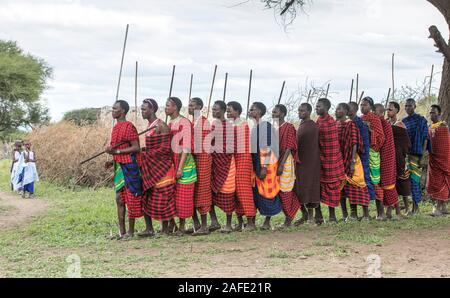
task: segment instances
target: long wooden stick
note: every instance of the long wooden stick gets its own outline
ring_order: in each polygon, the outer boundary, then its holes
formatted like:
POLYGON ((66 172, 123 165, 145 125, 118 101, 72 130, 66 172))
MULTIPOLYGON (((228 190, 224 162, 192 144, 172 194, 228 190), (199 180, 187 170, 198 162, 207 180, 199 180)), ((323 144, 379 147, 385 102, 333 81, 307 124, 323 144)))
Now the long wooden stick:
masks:
MULTIPOLYGON (((176 65, 173 65, 171 80, 169 92, 169 97, 167 98, 171 98, 172 94, 173 87, 174 77, 175 73, 176 65)), ((168 115, 166 115, 165 123, 166 122, 167 124, 168 119, 168 115)))
POLYGON ((211 87, 210 93, 208 101, 207 115, 207 119, 209 117, 211 101, 214 87, 215 79, 217 71, 217 65, 215 65, 213 77, 211 87))
POLYGON ((138 61, 136 61, 135 68, 135 123, 137 123, 138 114, 137 97, 137 88, 138 68, 138 61))
POLYGON ((359 106, 362 100, 364 95, 364 91, 363 91, 360 96, 358 102, 358 106, 359 106))
POLYGON ((278 101, 278 106, 281 102, 282 97, 284 90, 286 81, 283 81, 283 82, 280 94, 278 101))
POLYGON ((395 98, 395 72, 394 74, 395 70, 394 71, 395 64, 394 66, 395 62, 395 53, 393 53, 392 56, 392 68, 391 66, 392 70, 392 97, 393 101, 395 98))
MULTIPOLYGON (((80 161, 80 166, 81 165, 90 161, 106 153, 106 150, 103 151, 81 162, 80 161)), ((111 148, 111 149, 115 149, 122 145, 129 143, 128 141, 124 141, 117 144, 112 147, 111 148)), ((149 131, 154 129, 158 126, 153 126, 139 133, 138 135, 141 135, 149 131)))
POLYGON ((189 96, 188 98, 190 101, 192 93, 193 77, 193 74, 191 74, 190 81, 189 96))
POLYGON ((327 87, 327 89, 326 93, 325 98, 329 98, 328 97, 330 86, 330 82, 327 87))
POLYGON ((223 99, 224 103, 226 101, 226 97, 227 85, 228 77, 228 73, 226 73, 225 78, 224 90, 223 99))
POLYGON ((116 101, 117 101, 119 96, 119 92, 121 80, 124 59, 126 47, 128 34, 129 26, 129 24, 127 24, 126 29, 125 37, 124 42, 123 49, 122 53, 121 62, 120 68, 118 81, 116 93, 116 101))
POLYGON ((252 81, 252 70, 250 70, 249 88, 248 90, 247 107, 246 120, 248 120, 248 116, 250 104, 251 91, 252 81))
POLYGON ((360 99, 359 98, 359 74, 357 74, 356 81, 356 100, 360 99))
POLYGON ((352 79, 351 89, 349 101, 350 103, 352 101, 353 89, 354 83, 354 79, 352 79))
POLYGON ((391 88, 389 88, 388 93, 385 104, 385 110, 387 108, 390 96, 391 90, 391 88))
POLYGON ((432 96, 431 95, 431 91, 433 79, 434 71, 434 65, 433 63, 430 77, 429 89, 428 92, 428 97, 432 96))

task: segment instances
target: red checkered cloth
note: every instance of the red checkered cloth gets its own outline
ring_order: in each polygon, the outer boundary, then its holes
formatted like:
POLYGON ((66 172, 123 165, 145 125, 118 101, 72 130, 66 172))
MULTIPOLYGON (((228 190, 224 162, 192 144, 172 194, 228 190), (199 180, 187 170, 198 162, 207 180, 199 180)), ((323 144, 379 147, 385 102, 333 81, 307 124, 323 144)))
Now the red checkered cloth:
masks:
POLYGON ((364 146, 363 141, 360 135, 359 129, 357 128, 356 123, 350 120, 343 122, 338 120, 338 131, 340 148, 343 160, 345 172, 348 176, 352 161, 352 156, 353 148, 356 144, 357 151, 356 152, 360 157, 364 150, 364 146))
POLYGON ((327 183, 321 183, 321 202, 327 206, 336 208, 340 205, 341 193, 341 186, 342 182, 340 181, 335 181, 337 182, 327 183))
POLYGON ((141 173, 143 181, 143 188, 145 192, 155 186, 162 178, 164 178, 172 167, 172 162, 167 162, 172 160, 172 153, 170 145, 170 134, 156 134, 154 129, 146 134, 146 150, 142 154, 141 173))
POLYGON ((252 182, 252 176, 253 168, 252 159, 250 151, 250 130, 248 124, 242 121, 234 127, 234 144, 235 154, 234 154, 236 169, 236 193, 235 197, 236 203, 236 215, 241 216, 252 217, 256 216, 256 208, 253 197, 252 182))
POLYGON ((194 202, 193 198, 195 186, 195 183, 187 184, 181 184, 177 183, 175 186, 175 199, 176 213, 178 218, 182 219, 186 219, 192 217, 194 212, 194 202))
POLYGON ((320 117, 317 121, 319 132, 319 142, 321 162, 321 182, 326 183, 333 183, 337 181, 342 182, 345 178, 344 167, 339 144, 337 122, 328 114, 320 117))
POLYGON ((380 151, 381 166, 380 164, 381 180, 380 185, 383 189, 384 193, 383 202, 385 206, 392 206, 398 203, 398 195, 395 187, 397 179, 396 156, 395 146, 393 132, 391 124, 389 123, 381 116, 380 119, 385 137, 385 141, 380 151))
POLYGON ((217 193, 213 194, 213 201, 215 206, 219 207, 222 211, 228 215, 232 214, 235 211, 236 207, 235 197, 235 193, 231 193, 227 194, 223 193, 217 193))
POLYGON ((153 219, 161 221, 168 221, 176 216, 175 197, 175 184, 170 184, 161 188, 153 188, 149 191, 144 194, 142 202, 144 213, 153 219))
MULTIPOLYGON (((125 149, 131 146, 131 141, 135 141, 139 142, 139 136, 136 128, 132 123, 128 121, 122 122, 117 122, 112 131, 110 146, 114 146, 122 142, 127 142, 127 144, 123 144, 117 148, 118 150, 125 149)), ((113 158, 115 162, 124 164, 133 162, 131 157, 130 154, 114 154, 113 158)), ((140 153, 137 156, 138 163, 140 163, 140 153)))
MULTIPOLYGON (((338 120, 338 130, 340 147, 343 158, 344 166, 346 175, 349 176, 352 160, 352 156, 353 148, 356 144, 357 148, 356 153, 361 156, 363 152, 364 148, 363 139, 361 138, 359 130, 354 121, 349 120, 344 122, 338 120)), ((370 199, 367 187, 359 187, 348 182, 344 187, 342 191, 342 195, 348 198, 350 203, 355 205, 368 206, 370 199)))
POLYGON ((450 135, 448 126, 446 124, 442 124, 434 130, 431 126, 430 131, 433 149, 429 156, 428 181, 427 191, 433 199, 444 201, 448 201, 450 197, 450 135))
POLYGON ((370 201, 370 197, 368 192, 367 187, 363 188, 357 187, 348 183, 344 186, 344 187, 342 191, 342 195, 347 198, 349 199, 349 203, 355 205, 365 206, 369 206, 370 201))
POLYGON ((235 153, 236 173, 236 212, 238 216, 252 217, 256 216, 256 208, 253 197, 252 182, 252 173, 253 169, 252 160, 250 153, 235 153))
POLYGON ((365 115, 362 116, 363 121, 369 124, 370 138, 371 148, 377 152, 379 152, 385 141, 385 139, 383 127, 381 123, 380 118, 373 113, 371 112, 370 112, 365 115))
POLYGON ((297 148, 296 131, 294 126, 290 123, 285 122, 280 126, 279 131, 279 137, 280 159, 283 158, 284 154, 287 150, 291 150, 291 154, 297 161, 298 157, 297 152, 297 148))
POLYGON ((208 213, 212 204, 211 180, 212 158, 210 154, 206 153, 202 153, 198 154, 194 154, 195 161, 197 170, 197 183, 195 184, 194 199, 194 203, 195 207, 199 210, 200 214, 203 215, 208 213))
POLYGON ((339 206, 340 198, 340 185, 345 178, 344 167, 339 144, 337 122, 328 114, 320 117, 317 121, 319 132, 319 141, 321 165, 321 202, 331 207, 339 206))
POLYGON ((173 160, 175 167, 175 171, 177 171, 182 151, 183 152, 191 153, 194 145, 193 142, 193 127, 191 122, 187 118, 180 116, 179 118, 169 123, 169 127, 171 131, 171 146, 173 153, 173 160))
POLYGON ((383 201, 384 194, 384 190, 381 188, 379 184, 375 184, 374 187, 376 198, 377 200, 382 201, 383 201))
POLYGON ((195 160, 197 172, 197 182, 195 186, 194 197, 194 205, 201 215, 205 215, 209 212, 212 204, 211 181, 212 156, 209 154, 210 150, 210 124, 206 117, 202 116, 194 124, 194 152, 193 156, 195 160))
POLYGON ((139 218, 143 216, 142 207, 141 200, 142 202, 142 197, 140 196, 134 196, 125 185, 120 192, 120 197, 123 203, 126 205, 128 214, 128 218, 139 218))
POLYGON ((193 123, 193 146, 195 154, 207 153, 211 153, 211 125, 207 118, 202 116, 193 123))
POLYGON ((294 191, 286 192, 279 191, 279 195, 281 200, 282 208, 283 212, 287 218, 294 219, 300 207, 300 204, 298 199, 294 191))
POLYGON ((218 193, 224 184, 228 176, 229 171, 233 155, 232 153, 225 153, 227 148, 227 139, 229 140, 233 138, 227 137, 228 130, 226 130, 227 124, 226 120, 220 122, 216 120, 212 125, 213 139, 213 143, 212 141, 214 151, 212 154, 212 165, 211 188, 214 193, 218 193), (222 142, 222 146, 220 146, 220 142, 222 142))

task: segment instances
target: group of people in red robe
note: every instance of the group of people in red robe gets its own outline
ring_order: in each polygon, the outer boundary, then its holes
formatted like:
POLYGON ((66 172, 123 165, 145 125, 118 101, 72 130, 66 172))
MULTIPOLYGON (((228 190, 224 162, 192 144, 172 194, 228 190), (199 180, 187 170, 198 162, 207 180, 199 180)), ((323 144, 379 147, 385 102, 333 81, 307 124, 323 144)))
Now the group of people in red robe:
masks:
MULTIPOLYGON (((170 97, 165 104, 166 121, 157 118, 158 104, 154 99, 145 99, 141 105, 142 117, 148 121, 148 128, 145 133, 145 147, 141 148, 137 129, 125 118, 130 108, 126 101, 117 101, 113 107, 113 117, 118 123, 113 127, 111 142, 106 151, 113 156, 113 161, 106 164, 108 168, 114 166, 116 198, 121 239, 135 236, 135 218, 145 217, 146 229, 136 234, 142 238, 156 235, 152 220, 161 221, 161 233, 180 235, 206 235, 218 229, 225 233, 255 229, 257 211, 265 218, 261 229, 271 229, 271 218, 283 211, 285 217, 284 228, 305 223, 324 223, 321 204, 328 206, 328 222, 337 222, 335 208, 341 206, 344 221, 369 220, 369 206, 372 199, 376 202, 378 220, 402 218, 398 197, 402 196, 409 214, 407 199, 411 191, 409 151, 411 144, 407 129, 396 117, 400 109, 397 103, 391 102, 385 119, 386 108, 367 97, 363 99, 360 107, 354 102, 337 105, 334 119, 329 113, 331 102, 325 98, 318 99, 315 109, 318 121, 311 120, 312 106, 308 103, 301 104, 298 110, 300 122, 298 129, 291 123, 284 121, 288 113, 286 106, 279 104, 272 109, 272 123, 262 120, 268 110, 262 102, 253 102, 248 112, 249 121, 241 119, 242 107, 238 102, 215 101, 212 108, 212 120, 202 115, 203 101, 197 97, 191 98, 188 105, 189 117, 180 116, 182 101, 176 97, 170 97), (226 216, 226 224, 220 223, 216 214, 218 207, 226 216), (363 218, 358 217, 357 206, 363 208, 363 218), (185 221, 192 218, 193 226, 189 229, 185 221), (127 231, 125 221, 128 209, 129 226, 127 231), (303 216, 294 222, 299 209, 303 216), (238 222, 232 226, 234 213, 238 222), (347 208, 347 199, 350 206, 350 215, 347 208), (362 117, 356 116, 360 108, 362 117), (391 213, 395 208, 396 216, 391 213)), ((450 136, 448 127, 441 119, 441 107, 433 105, 430 113, 432 124, 429 128, 429 166, 428 192, 430 197, 438 202, 432 214, 439 217, 446 213, 445 202, 449 201, 450 173, 450 136)), ((417 213, 418 207, 414 202, 413 211, 417 213)))

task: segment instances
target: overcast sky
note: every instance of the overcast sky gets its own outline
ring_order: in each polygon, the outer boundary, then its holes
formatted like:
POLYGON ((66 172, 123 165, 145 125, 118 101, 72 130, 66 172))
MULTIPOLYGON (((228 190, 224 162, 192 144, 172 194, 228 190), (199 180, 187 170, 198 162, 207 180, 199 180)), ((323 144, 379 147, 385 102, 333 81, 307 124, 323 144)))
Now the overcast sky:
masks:
MULTIPOLYGON (((43 0, 0 0, 0 39, 16 40, 23 49, 46 60, 54 68, 54 77, 49 83, 50 87, 43 96, 49 106, 53 120, 59 120, 65 111, 79 108, 109 106, 114 102, 126 23, 130 25, 120 97, 134 103, 134 73, 135 61, 139 61, 138 98, 152 97, 162 104, 168 95, 172 65, 177 64, 173 95, 188 103, 190 73, 194 73, 193 94, 207 100, 214 66, 219 65, 213 100, 222 99, 225 72, 229 73, 227 100, 238 100, 245 108, 250 68, 254 71, 252 99, 265 102, 269 105, 278 97, 282 82, 286 80, 287 94, 296 90, 298 85, 304 85, 307 78, 318 87, 330 81, 333 103, 348 100, 352 78, 360 73, 360 89, 377 100, 384 99, 391 84, 391 54, 396 53, 396 86, 415 85, 430 73, 433 63, 437 72, 441 71, 442 59, 433 46, 433 41, 428 38, 428 27, 433 24, 438 26, 444 36, 448 36, 448 31, 442 16, 426 0, 316 0, 306 7, 307 14, 300 14, 287 31, 275 20, 273 11, 265 10, 260 1, 256 0, 232 7, 243 0, 145 0, 120 1, 90 0, 57 1, 43 0)), ((434 87, 439 87, 440 77, 436 76, 434 87)))

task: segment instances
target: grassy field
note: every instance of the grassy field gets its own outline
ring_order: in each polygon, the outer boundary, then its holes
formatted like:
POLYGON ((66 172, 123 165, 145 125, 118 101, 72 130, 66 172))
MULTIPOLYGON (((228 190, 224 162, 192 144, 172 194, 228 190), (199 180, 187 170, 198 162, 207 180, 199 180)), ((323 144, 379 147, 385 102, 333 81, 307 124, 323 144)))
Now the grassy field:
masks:
MULTIPOLYGON (((450 218, 432 218, 426 215, 433 207, 429 204, 424 206, 420 215, 396 222, 374 222, 341 223, 332 225, 295 227, 285 231, 261 231, 226 234, 214 233, 208 236, 196 237, 165 237, 149 239, 134 239, 127 241, 112 241, 105 238, 110 232, 117 233, 116 213, 113 189, 71 189, 49 184, 44 181, 38 184, 36 195, 39 200, 44 200, 50 207, 46 213, 18 227, 11 227, 0 231, 0 276, 15 277, 65 277, 68 265, 67 257, 74 254, 78 255, 82 261, 82 277, 147 277, 170 276, 199 276, 195 270, 215 272, 215 276, 220 276, 220 269, 213 269, 227 260, 227 256, 235 257, 262 257, 265 261, 262 272, 256 272, 254 276, 284 276, 290 274, 285 273, 275 274, 277 266, 313 256, 323 256, 326 262, 327 258, 345 258, 354 252, 354 247, 371 247, 384 245, 394 240, 397 233, 421 230, 445 228, 450 226, 450 218), (302 243, 302 249, 282 249, 285 243, 302 243)), ((0 192, 9 193, 8 161, 0 161, 0 192)), ((7 206, 0 205, 0 215, 15 211, 7 206)), ((281 225, 284 219, 281 214, 273 218, 273 225, 281 225)), ((246 274, 248 268, 242 268, 242 277, 254 275, 246 274)), ((142 218, 137 225, 138 231, 144 227, 142 218)), ((301 276, 308 276, 309 271, 305 268, 301 276)), ((257 224, 262 224, 263 217, 258 217, 257 224)), ((224 222, 224 215, 220 214, 221 221, 224 222)))

